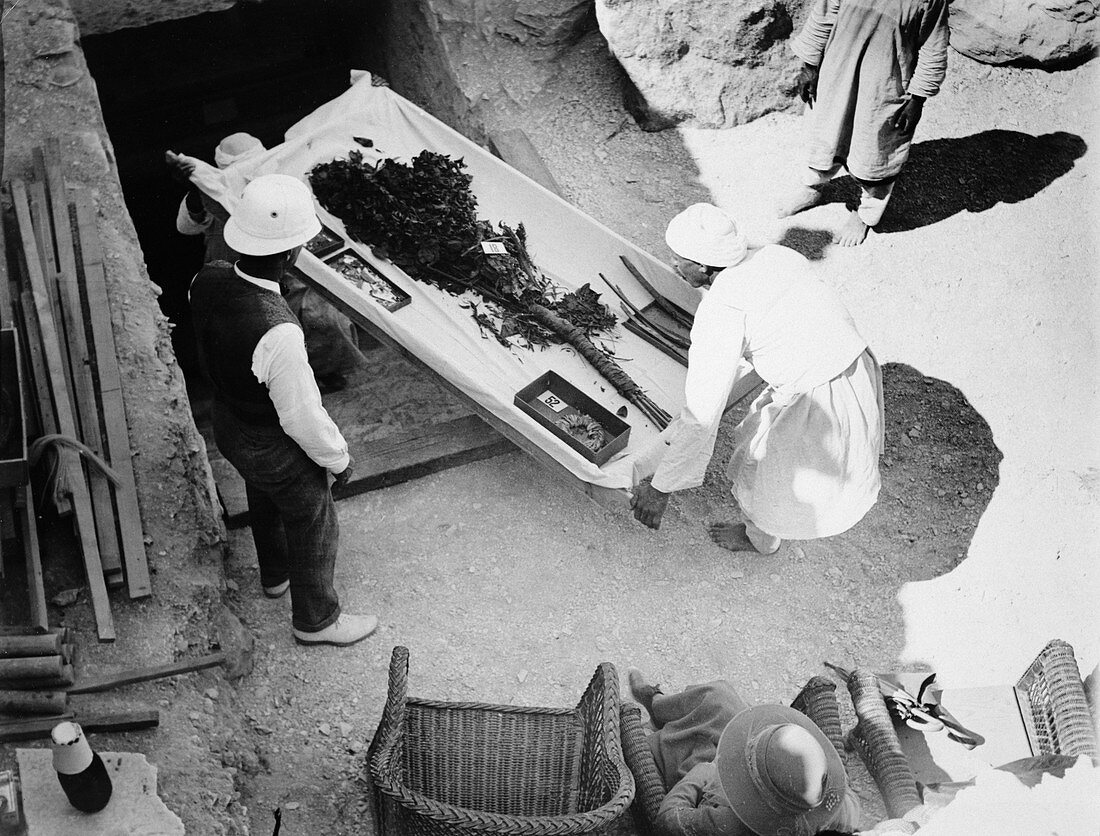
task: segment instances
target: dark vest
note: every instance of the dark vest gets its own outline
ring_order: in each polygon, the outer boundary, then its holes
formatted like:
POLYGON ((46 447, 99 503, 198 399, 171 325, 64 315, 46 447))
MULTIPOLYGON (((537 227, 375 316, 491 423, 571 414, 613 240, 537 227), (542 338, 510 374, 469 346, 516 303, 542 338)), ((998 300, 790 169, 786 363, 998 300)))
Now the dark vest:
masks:
POLYGON ((200 365, 213 384, 216 399, 227 407, 241 422, 257 425, 279 425, 278 416, 265 385, 258 382, 252 371, 252 356, 259 341, 268 330, 279 324, 298 321, 281 295, 261 288, 239 277, 227 262, 216 262, 204 266, 194 278, 189 292, 200 365))

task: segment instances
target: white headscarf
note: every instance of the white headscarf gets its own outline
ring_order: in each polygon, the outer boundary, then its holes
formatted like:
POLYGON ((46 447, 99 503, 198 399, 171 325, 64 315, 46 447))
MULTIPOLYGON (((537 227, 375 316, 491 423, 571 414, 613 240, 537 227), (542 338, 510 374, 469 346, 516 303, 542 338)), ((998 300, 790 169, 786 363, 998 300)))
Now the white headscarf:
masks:
POLYGON ((268 151, 260 140, 251 134, 243 132, 239 132, 230 135, 221 140, 215 150, 215 161, 218 168, 223 169, 268 151))

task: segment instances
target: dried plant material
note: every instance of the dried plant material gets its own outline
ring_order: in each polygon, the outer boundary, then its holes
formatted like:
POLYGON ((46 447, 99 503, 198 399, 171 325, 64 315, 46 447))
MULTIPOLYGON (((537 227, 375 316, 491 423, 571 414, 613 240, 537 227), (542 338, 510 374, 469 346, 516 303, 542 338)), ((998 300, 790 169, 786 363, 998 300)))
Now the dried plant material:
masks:
POLYGON ((578 412, 555 419, 555 425, 566 431, 569 435, 594 452, 598 452, 605 442, 605 434, 603 429, 597 421, 585 413, 578 412))
POLYGON ((502 222, 496 225, 476 217, 477 206, 463 160, 424 150, 407 165, 389 158, 372 165, 364 161, 361 151, 352 150, 347 157, 315 166, 309 173, 310 184, 321 205, 342 219, 349 236, 370 246, 377 256, 389 259, 415 280, 429 283, 456 295, 471 292, 481 297, 484 306, 472 303, 468 306, 480 328, 505 345, 544 346, 555 342, 569 345, 658 426, 663 429, 671 420, 591 337, 616 325, 615 317, 588 285, 566 294, 535 266, 527 248, 526 231, 522 223, 513 228, 502 222))

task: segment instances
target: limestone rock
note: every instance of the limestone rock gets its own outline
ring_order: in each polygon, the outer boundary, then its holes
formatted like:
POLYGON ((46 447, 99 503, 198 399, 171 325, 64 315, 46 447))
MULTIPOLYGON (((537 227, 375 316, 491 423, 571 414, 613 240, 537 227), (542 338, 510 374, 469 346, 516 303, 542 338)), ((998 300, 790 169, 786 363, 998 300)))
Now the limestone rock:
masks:
POLYGON ((157 794, 157 768, 148 762, 143 754, 128 752, 122 753, 100 752, 112 781, 112 798, 103 810, 94 814, 81 813, 70 805, 59 783, 52 764, 52 752, 47 748, 17 750, 24 811, 28 836, 116 836, 121 833, 130 836, 184 836, 185 829, 179 817, 167 807, 157 794))
POLYGON ((655 130, 683 123, 698 127, 729 127, 794 105, 793 84, 799 64, 787 45, 803 3, 799 0, 736 0, 724 4, 705 0, 596 0, 597 21, 610 49, 628 75, 627 106, 644 129, 655 130))
POLYGON ((951 44, 959 52, 978 61, 995 64, 1015 63, 1036 66, 1056 66, 1082 59, 1095 52, 1100 40, 1100 0, 1032 0, 1026 3, 1015 0, 953 0, 950 13, 951 44))
POLYGON ((554 45, 572 42, 587 30, 594 27, 591 0, 517 0, 511 14, 512 22, 498 24, 498 31, 507 36, 517 37, 521 44, 531 40, 540 45, 554 45))

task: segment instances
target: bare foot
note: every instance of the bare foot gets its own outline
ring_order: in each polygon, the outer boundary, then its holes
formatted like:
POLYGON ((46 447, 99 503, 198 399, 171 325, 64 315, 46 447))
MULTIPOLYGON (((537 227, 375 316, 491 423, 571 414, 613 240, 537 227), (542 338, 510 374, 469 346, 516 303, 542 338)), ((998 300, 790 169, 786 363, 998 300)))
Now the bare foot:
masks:
POLYGON ((859 217, 857 213, 852 211, 844 225, 834 237, 834 242, 843 247, 850 247, 857 246, 863 243, 867 235, 869 228, 859 217))
POLYGON ((793 215, 817 204, 822 198, 821 192, 816 188, 809 186, 801 186, 798 190, 787 196, 777 208, 777 217, 782 218, 793 215))
POLYGON ((628 685, 632 698, 644 707, 652 719, 653 711, 652 702, 656 695, 662 693, 659 686, 651 684, 646 680, 644 675, 639 669, 631 667, 628 671, 628 685))
POLYGON ((709 533, 715 544, 725 549, 735 552, 756 551, 755 547, 749 539, 746 532, 746 527, 744 523, 715 523, 709 527, 709 533))

